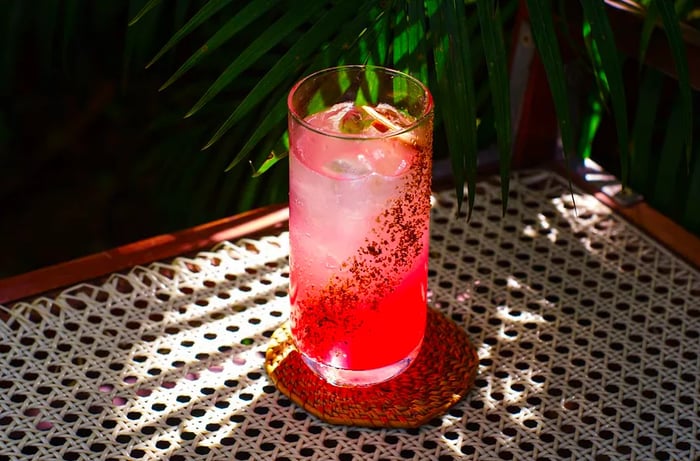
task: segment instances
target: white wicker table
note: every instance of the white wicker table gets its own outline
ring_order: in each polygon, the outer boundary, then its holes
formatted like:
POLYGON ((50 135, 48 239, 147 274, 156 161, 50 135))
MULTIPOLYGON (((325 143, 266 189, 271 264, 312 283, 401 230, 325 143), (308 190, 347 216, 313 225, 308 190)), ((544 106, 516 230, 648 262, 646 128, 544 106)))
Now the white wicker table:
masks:
POLYGON ((501 217, 498 183, 482 182, 471 223, 456 214, 453 192, 437 193, 433 214, 430 271, 430 302, 464 328, 479 351, 480 365, 475 390, 443 416, 416 430, 378 430, 328 425, 303 412, 274 389, 262 368, 269 336, 288 315, 286 234, 222 244, 210 251, 113 275, 106 282, 76 285, 55 296, 3 307, 10 319, 0 323, 0 460, 192 460, 456 460, 653 459, 700 460, 700 273, 657 245, 590 196, 576 195, 577 218, 565 182, 552 173, 529 172, 514 177, 508 215, 501 217))

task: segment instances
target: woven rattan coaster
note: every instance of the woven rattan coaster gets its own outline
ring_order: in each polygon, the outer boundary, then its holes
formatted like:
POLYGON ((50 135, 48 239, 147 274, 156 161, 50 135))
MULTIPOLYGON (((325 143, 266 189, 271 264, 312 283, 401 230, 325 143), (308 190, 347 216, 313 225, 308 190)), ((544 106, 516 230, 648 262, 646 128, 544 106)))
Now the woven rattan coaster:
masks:
POLYGON ((306 411, 331 424, 373 427, 408 428, 418 427, 441 415, 467 394, 474 381, 478 364, 477 353, 463 330, 435 309, 429 309, 425 339, 417 358, 403 373, 388 381, 370 387, 336 387, 325 382, 310 370, 294 347, 287 321, 275 331, 266 354, 266 370, 278 389, 306 411))

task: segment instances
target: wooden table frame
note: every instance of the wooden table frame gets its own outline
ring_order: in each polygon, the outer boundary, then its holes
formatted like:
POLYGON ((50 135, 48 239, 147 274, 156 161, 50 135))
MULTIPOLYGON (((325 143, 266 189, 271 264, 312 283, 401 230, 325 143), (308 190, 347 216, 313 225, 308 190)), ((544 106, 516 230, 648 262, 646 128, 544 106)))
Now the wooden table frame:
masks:
POLYGON ((278 233, 286 229, 288 217, 288 206, 281 204, 257 209, 200 225, 174 233, 159 235, 98 253, 3 279, 0 279, 0 304, 5 304, 32 297, 86 280, 90 280, 139 265, 192 253, 209 248, 222 241, 238 239, 247 236, 255 236, 267 233, 278 233))

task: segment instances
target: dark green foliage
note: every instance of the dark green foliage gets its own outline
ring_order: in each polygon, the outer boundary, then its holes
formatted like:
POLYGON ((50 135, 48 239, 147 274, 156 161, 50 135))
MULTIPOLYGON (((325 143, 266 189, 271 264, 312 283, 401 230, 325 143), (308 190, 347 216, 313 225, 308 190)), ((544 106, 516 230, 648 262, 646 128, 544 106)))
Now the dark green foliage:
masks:
MULTIPOLYGON (((286 116, 283 95, 297 79, 315 70, 331 65, 364 63, 388 66, 409 72, 434 87, 438 109, 438 133, 444 133, 452 161, 454 177, 461 197, 464 182, 472 191, 476 180, 477 150, 494 142, 494 133, 499 133, 503 164, 504 191, 507 191, 508 163, 510 148, 510 112, 508 106, 506 51, 503 38, 504 24, 514 13, 517 2, 512 0, 499 10, 491 0, 478 2, 479 9, 473 4, 460 1, 367 1, 360 6, 337 0, 312 2, 311 7, 299 8, 299 4, 280 1, 274 11, 283 12, 251 41, 242 41, 239 54, 231 58, 186 116, 196 117, 198 111, 214 100, 219 93, 238 83, 238 77, 249 72, 262 56, 279 49, 280 54, 275 65, 262 72, 259 82, 231 112, 203 147, 209 148, 230 135, 228 131, 246 121, 251 113, 263 113, 240 148, 232 154, 228 169, 236 166, 255 152, 262 152, 261 143, 283 124, 286 116), (494 109, 488 108, 488 78, 499 90, 494 109), (268 110, 260 111, 264 99, 277 101, 268 110), (477 11, 481 14, 481 27, 475 22, 477 11), (479 119, 484 128, 477 129, 479 119), (492 133, 485 138, 478 134, 492 133)), ((194 53, 163 86, 168 87, 196 62, 204 52, 208 53, 234 35, 225 31, 233 24, 243 24, 242 18, 260 16, 270 8, 270 1, 239 4, 239 12, 194 53)), ((277 151, 263 162, 267 171, 276 160, 285 158, 277 151)), ((168 43, 176 43, 193 28, 188 25, 168 43)), ((199 11, 215 9, 209 4, 219 3, 212 0, 199 11)), ((473 207, 475 195, 469 194, 469 209, 473 207)), ((248 30, 247 25, 239 25, 235 32, 248 30)), ((274 145, 282 146, 279 131, 274 145)))
MULTIPOLYGON (((428 84, 436 97, 436 158, 449 156, 458 192, 467 185, 469 210, 479 198, 473 194, 477 168, 477 152, 498 143, 504 199, 507 195, 511 138, 507 64, 510 31, 518 0, 367 0, 360 2, 321 0, 305 3, 289 0, 131 0, 127 1, 43 0, 40 15, 34 1, 6 0, 0 13, 0 167, 5 174, 0 186, 0 221, 14 223, 0 239, 16 243, 21 229, 66 220, 73 230, 49 235, 48 241, 88 240, 81 231, 100 236, 78 252, 53 255, 58 261, 163 232, 168 232, 269 203, 287 200, 286 144, 286 95, 295 80, 315 70, 333 65, 364 63, 390 66, 410 73, 428 84), (81 198, 74 214, 60 209, 58 198, 75 189, 81 198)), ((607 82, 621 156, 630 145, 630 184, 675 205, 673 216, 697 230, 699 182, 697 149, 692 142, 692 106, 677 19, 690 11, 689 2, 680 2, 676 11, 661 0, 644 0, 664 28, 678 69, 679 81, 674 97, 679 125, 666 126, 646 113, 661 105, 654 81, 642 85, 635 113, 619 100, 630 91, 620 71, 624 64, 615 48, 601 4, 580 1, 591 28, 598 80, 607 82), (692 155, 679 164, 677 154, 658 155, 677 144, 692 155), (649 127, 669 131, 668 137, 650 134, 649 127), (657 177, 660 172, 676 172, 675 181, 657 177), (665 149, 649 147, 651 141, 665 149)), ((555 6, 563 2, 528 0, 535 42, 546 66, 566 152, 574 152, 574 130, 565 71, 557 38, 563 37, 555 6)), ((1 272, 25 270, 35 262, 25 251, 23 263, 8 259, 15 269, 0 268, 1 272)), ((60 249, 36 244, 36 260, 60 249)), ((656 25, 649 22, 640 37, 643 50, 656 25)))

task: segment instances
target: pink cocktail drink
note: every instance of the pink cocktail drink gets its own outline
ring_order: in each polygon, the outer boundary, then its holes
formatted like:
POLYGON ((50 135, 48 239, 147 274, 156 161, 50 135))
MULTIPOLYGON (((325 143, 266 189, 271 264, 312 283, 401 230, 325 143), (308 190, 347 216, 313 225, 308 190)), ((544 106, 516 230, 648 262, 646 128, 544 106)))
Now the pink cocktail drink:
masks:
MULTIPOLYGON (((291 331, 297 348, 308 365, 330 383, 341 385, 369 385, 389 379, 404 370, 418 353, 425 333, 432 146, 432 100, 424 86, 407 76, 383 69, 369 68, 376 72, 407 80, 416 99, 409 110, 394 101, 369 103, 338 98, 315 112, 305 113, 294 98, 308 79, 297 85, 290 95, 290 258, 291 331)), ((366 67, 350 67, 351 74, 366 72, 366 67)), ((404 80, 398 88, 407 87, 404 80)))

